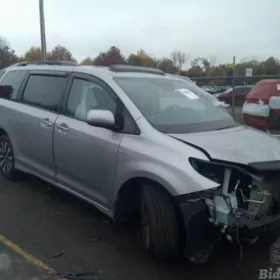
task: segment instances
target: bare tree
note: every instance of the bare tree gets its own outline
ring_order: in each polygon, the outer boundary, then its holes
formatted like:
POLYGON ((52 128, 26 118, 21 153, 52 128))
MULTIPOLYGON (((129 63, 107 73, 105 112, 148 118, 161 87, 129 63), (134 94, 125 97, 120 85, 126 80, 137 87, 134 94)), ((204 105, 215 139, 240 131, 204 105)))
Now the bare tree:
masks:
POLYGON ((189 60, 189 56, 184 53, 185 52, 179 51, 173 51, 171 54, 171 58, 173 62, 173 63, 177 68, 179 73, 181 71, 184 64, 189 60))
POLYGON ((15 51, 12 49, 11 49, 8 43, 4 38, 0 37, 0 69, 8 66, 16 62, 17 60, 17 56, 16 58, 15 51))
POLYGON ((179 71, 181 71, 183 66, 187 61, 187 59, 188 59, 186 54, 183 52, 178 52, 178 67, 179 71))
POLYGON ((173 51, 171 54, 171 58, 173 62, 173 63, 177 68, 178 60, 178 51, 173 51))
POLYGON ((3 49, 7 44, 6 40, 4 38, 0 37, 0 49, 3 49))

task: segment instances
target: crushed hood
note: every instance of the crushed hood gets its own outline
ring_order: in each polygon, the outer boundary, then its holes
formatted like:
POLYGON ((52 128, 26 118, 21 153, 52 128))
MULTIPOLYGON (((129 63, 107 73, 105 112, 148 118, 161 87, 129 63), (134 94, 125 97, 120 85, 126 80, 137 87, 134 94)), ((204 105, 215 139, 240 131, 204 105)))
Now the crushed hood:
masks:
POLYGON ((187 134, 169 134, 173 137, 191 144, 203 149, 214 159, 246 164, 253 162, 280 161, 280 140, 263 132, 246 127, 240 126, 241 127, 216 131, 187 134))

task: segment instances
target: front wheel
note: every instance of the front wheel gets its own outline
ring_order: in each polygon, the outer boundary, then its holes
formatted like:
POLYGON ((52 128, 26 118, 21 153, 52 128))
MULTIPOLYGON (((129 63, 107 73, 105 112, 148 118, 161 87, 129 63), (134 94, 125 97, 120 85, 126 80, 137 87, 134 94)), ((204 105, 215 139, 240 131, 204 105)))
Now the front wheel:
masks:
POLYGON ((152 185, 145 185, 142 187, 141 200, 141 213, 142 231, 145 248, 156 260, 173 259, 179 255, 179 248, 180 234, 177 214, 171 198, 168 193, 163 190, 159 187, 152 185))
POLYGON ((4 135, 0 136, 0 170, 3 176, 11 180, 16 178, 17 176, 17 172, 15 168, 15 162, 13 149, 10 141, 8 136, 7 135, 4 135))

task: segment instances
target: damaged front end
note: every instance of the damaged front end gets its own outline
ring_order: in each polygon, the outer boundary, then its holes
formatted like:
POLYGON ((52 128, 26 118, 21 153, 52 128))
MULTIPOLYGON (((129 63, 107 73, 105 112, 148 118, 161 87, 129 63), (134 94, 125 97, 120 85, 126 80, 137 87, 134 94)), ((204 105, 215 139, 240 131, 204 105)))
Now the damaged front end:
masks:
POLYGON ((188 194, 180 197, 180 205, 183 215, 185 224, 186 234, 185 256, 194 262, 205 262, 218 241, 224 236, 230 241, 236 241, 239 243, 242 238, 250 242, 255 242, 262 233, 271 227, 280 225, 280 162, 259 163, 255 163, 244 165, 215 160, 207 161, 191 158, 190 163, 197 172, 203 176, 219 184, 220 187, 210 190, 188 194))

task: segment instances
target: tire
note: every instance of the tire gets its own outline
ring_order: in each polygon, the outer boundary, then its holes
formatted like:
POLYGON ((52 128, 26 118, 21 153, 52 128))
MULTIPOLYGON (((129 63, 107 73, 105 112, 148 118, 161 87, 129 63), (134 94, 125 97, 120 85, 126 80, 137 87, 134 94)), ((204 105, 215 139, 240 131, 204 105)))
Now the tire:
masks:
POLYGON ((150 185, 142 185, 141 202, 141 218, 142 232, 145 248, 155 260, 160 260, 173 259, 179 256, 179 247, 180 235, 178 219, 174 205, 168 193, 156 186, 150 185))
POLYGON ((15 168, 15 163, 14 152, 9 138, 7 135, 3 135, 1 136, 0 137, 0 171, 2 175, 6 178, 10 180, 13 180, 17 178, 18 173, 16 169, 15 168))

